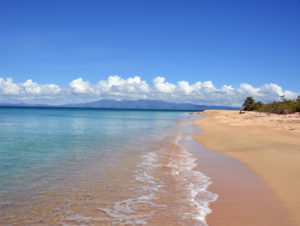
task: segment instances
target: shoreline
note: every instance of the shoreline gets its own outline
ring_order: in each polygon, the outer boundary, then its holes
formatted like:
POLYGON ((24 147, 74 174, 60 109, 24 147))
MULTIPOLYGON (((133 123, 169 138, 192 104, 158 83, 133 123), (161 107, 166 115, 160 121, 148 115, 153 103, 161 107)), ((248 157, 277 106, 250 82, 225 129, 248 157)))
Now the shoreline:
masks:
MULTIPOLYGON (((281 206, 286 210, 289 220, 293 223, 286 223, 280 225, 300 225, 300 217, 298 213, 300 206, 300 199, 298 195, 300 188, 300 182, 298 179, 300 175, 300 143, 299 139, 300 131, 300 115, 272 115, 263 113, 249 112, 241 114, 237 111, 210 110, 199 113, 206 117, 193 122, 203 131, 199 134, 195 135, 194 138, 203 145, 206 149, 232 157, 241 162, 262 180, 266 189, 274 193, 274 199, 278 199, 276 206, 272 207, 268 212, 272 211, 281 206)), ((211 203, 213 214, 208 215, 208 222, 213 222, 209 219, 214 219, 214 208, 219 210, 222 202, 217 200, 215 203, 211 203)), ((212 184, 210 188, 214 191, 217 189, 217 185, 212 184)), ((251 195, 253 199, 258 199, 259 193, 251 195)), ((252 193, 251 188, 247 194, 252 193)), ((245 212, 248 206, 244 206, 245 212)), ((233 193, 228 192, 227 196, 233 193)), ((215 217, 217 217, 217 212, 215 212, 215 217)), ((200 169, 205 172, 205 169, 200 169)), ((208 173, 209 176, 213 175, 208 173)), ((222 188, 219 187, 221 192, 222 188)))
POLYGON ((219 196, 214 202, 210 202, 209 208, 213 211, 205 217, 208 225, 227 226, 277 226, 290 225, 285 209, 282 207, 281 203, 273 192, 258 175, 248 168, 248 166, 238 160, 224 154, 208 150, 203 147, 202 148, 198 148, 197 153, 193 153, 198 160, 197 163, 197 169, 210 177, 212 182, 208 187, 208 191, 215 193, 219 196))

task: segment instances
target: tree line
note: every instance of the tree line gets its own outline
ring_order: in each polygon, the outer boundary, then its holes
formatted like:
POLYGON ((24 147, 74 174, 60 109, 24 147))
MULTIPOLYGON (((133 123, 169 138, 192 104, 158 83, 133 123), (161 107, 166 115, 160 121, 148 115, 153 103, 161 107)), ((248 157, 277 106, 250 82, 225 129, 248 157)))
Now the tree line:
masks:
POLYGON ((255 101, 254 98, 249 96, 245 100, 242 106, 244 111, 255 111, 260 112, 279 113, 284 114, 291 113, 300 112, 300 96, 297 97, 297 99, 287 99, 283 96, 281 96, 281 100, 279 101, 273 101, 275 102, 265 104, 260 101, 255 101))

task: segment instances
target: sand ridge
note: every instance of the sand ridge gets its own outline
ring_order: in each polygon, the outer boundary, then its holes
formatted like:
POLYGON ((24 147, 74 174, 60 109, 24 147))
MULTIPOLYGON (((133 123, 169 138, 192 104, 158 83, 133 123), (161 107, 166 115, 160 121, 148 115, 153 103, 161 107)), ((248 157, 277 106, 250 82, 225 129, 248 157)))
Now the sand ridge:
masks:
POLYGON ((295 225, 300 225, 300 195, 300 135, 300 114, 282 115, 270 114, 266 113, 248 112, 241 114, 237 111, 210 110, 200 113, 206 117, 195 122, 204 131, 194 137, 210 150, 217 151, 238 159, 249 166, 254 172, 261 176, 268 186, 273 190, 287 210, 290 218, 295 225))

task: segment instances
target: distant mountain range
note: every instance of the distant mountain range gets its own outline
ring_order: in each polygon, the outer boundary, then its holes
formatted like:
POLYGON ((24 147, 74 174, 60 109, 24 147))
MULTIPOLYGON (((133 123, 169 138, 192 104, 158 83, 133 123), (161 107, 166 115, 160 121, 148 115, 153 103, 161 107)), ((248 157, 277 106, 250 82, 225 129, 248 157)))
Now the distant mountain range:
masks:
POLYGON ((18 103, 0 103, 0 107, 57 107, 57 106, 42 104, 34 104, 18 103))
POLYGON ((237 107, 217 106, 198 105, 187 103, 178 103, 168 102, 156 100, 124 100, 120 101, 105 99, 106 100, 101 100, 93 102, 84 103, 76 104, 68 104, 57 106, 51 105, 35 104, 33 105, 21 103, 18 104, 0 103, 0 106, 31 107, 53 107, 74 108, 93 108, 116 109, 131 109, 154 110, 199 110, 218 109, 237 110, 237 107))

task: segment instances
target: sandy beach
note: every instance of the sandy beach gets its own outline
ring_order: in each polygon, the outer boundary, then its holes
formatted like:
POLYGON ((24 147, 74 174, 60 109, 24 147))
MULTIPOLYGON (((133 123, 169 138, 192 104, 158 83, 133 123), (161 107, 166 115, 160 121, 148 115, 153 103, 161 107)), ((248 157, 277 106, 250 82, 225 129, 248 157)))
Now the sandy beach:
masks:
MULTIPOLYGON (((211 204, 214 213, 208 216, 208 222, 212 225, 221 225, 220 220, 232 217, 234 218, 234 211, 238 209, 241 212, 245 212, 239 216, 248 213, 251 215, 251 199, 255 206, 255 202, 265 199, 266 206, 257 205, 258 208, 264 209, 264 213, 266 218, 278 218, 278 225, 300 225, 300 198, 299 194, 300 188, 300 138, 300 114, 280 115, 251 112, 247 112, 239 115, 239 111, 220 111, 210 110, 200 113, 206 117, 195 122, 204 131, 195 136, 196 140, 203 144, 208 150, 219 152, 239 160, 240 162, 245 163, 248 169, 256 174, 256 187, 251 187, 252 182, 247 185, 247 181, 236 180, 231 183, 227 181, 228 189, 221 189, 217 184, 211 186, 211 189, 220 191, 218 194, 222 197, 222 193, 227 196, 233 195, 236 196, 238 191, 243 196, 248 196, 248 201, 235 205, 222 198, 211 204), (287 212, 288 220, 284 220, 284 212, 287 212), (227 209, 227 216, 224 218, 224 209, 227 209), (259 180, 263 181, 263 185, 259 185, 259 180), (281 206, 286 211, 280 211, 281 206), (223 210, 223 218, 220 210, 223 210), (219 220, 219 224, 213 223, 219 220)), ((231 171, 236 174, 236 178, 242 178, 252 174, 236 167, 237 171, 232 167, 231 171)), ((272 224, 259 224, 250 222, 246 225, 270 225, 272 224)), ((219 182, 223 177, 219 175, 219 182)), ((254 218, 248 215, 249 219, 254 218)))

